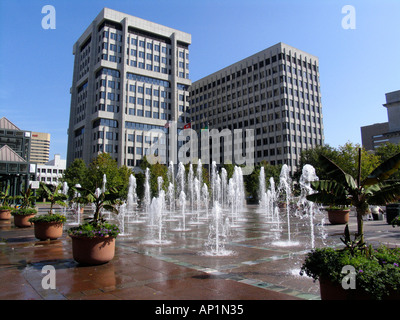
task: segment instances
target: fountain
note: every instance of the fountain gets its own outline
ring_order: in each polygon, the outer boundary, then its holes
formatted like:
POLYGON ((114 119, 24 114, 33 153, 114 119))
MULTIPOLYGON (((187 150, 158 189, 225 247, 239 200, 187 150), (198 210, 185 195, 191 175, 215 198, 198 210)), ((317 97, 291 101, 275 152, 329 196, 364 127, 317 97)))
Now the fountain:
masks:
POLYGON ((102 193, 105 193, 106 189, 106 184, 107 180, 106 175, 105 173, 103 176, 103 180, 102 191, 101 189, 102 193))
MULTIPOLYGON (((145 176, 144 195, 143 203, 145 215, 146 214, 149 218, 150 214, 151 194, 150 187, 150 172, 149 168, 146 168, 145 176)), ((150 225, 153 225, 153 221, 151 219, 150 221, 150 225)))
POLYGON ((209 195, 208 188, 206 183, 204 183, 202 189, 202 198, 201 202, 204 203, 205 211, 205 219, 208 219, 208 213, 209 195))
POLYGON ((117 218, 120 231, 119 235, 122 236, 128 235, 125 232, 125 220, 127 208, 127 204, 125 202, 118 207, 118 213, 117 218))
POLYGON ((136 189, 137 185, 136 182, 136 178, 135 178, 132 173, 129 178, 129 183, 127 201, 127 210, 130 212, 132 212, 137 204, 137 198, 136 189))
POLYGON ((186 206, 186 195, 184 191, 181 191, 179 197, 179 204, 181 211, 181 217, 180 226, 177 228, 172 229, 172 231, 182 231, 184 232, 192 230, 187 228, 186 227, 186 214, 185 210, 186 206))
POLYGON ((167 245, 172 243, 172 241, 166 240, 164 239, 165 227, 165 222, 163 218, 165 209, 165 191, 161 189, 158 197, 154 197, 151 202, 150 207, 150 215, 153 219, 154 225, 150 227, 151 232, 151 236, 149 240, 144 241, 143 244, 156 245, 167 245))
POLYGON ((201 253, 202 255, 207 256, 229 256, 235 254, 234 251, 225 249, 225 244, 226 244, 230 226, 229 223, 229 218, 224 216, 219 203, 216 200, 213 205, 212 214, 212 220, 209 226, 209 235, 208 240, 205 244, 207 250, 201 253))
MULTIPOLYGON (((315 241, 314 220, 317 215, 321 213, 317 205, 313 202, 307 200, 307 196, 314 193, 314 191, 311 186, 311 181, 318 181, 319 179, 315 172, 315 168, 313 166, 306 164, 302 170, 302 174, 299 181, 301 191, 299 199, 297 205, 296 215, 302 218, 307 216, 309 220, 310 234, 311 249, 315 247, 315 241)), ((324 225, 323 220, 320 226, 321 239, 326 239, 326 233, 324 229, 324 225)))
POLYGON ((176 178, 177 184, 177 192, 178 198, 182 191, 186 193, 185 188, 185 168, 182 162, 180 162, 178 166, 178 170, 176 178))
POLYGON ((240 167, 235 167, 233 173, 232 178, 229 179, 229 182, 227 187, 228 191, 228 197, 230 201, 229 203, 231 211, 232 219, 232 227, 238 227, 240 222, 245 221, 241 216, 242 209, 245 203, 245 196, 243 178, 242 172, 240 167))
POLYGON ((292 241, 291 238, 290 210, 292 199, 292 180, 291 180, 289 167, 285 163, 282 167, 280 175, 280 181, 278 189, 279 193, 285 195, 283 204, 286 210, 287 228, 288 239, 285 241, 277 241, 273 242, 273 245, 286 247, 287 246, 295 246, 299 245, 299 241, 292 241))
POLYGON ((268 208, 268 202, 266 189, 265 180, 265 174, 264 167, 261 167, 259 177, 259 204, 261 209, 265 209, 268 208))
MULTIPOLYGON (((230 232, 240 234, 242 229, 235 229, 245 226, 245 191, 242 171, 240 167, 235 166, 232 176, 229 180, 225 169, 218 170, 214 161, 210 169, 211 178, 210 183, 211 191, 203 180, 201 162, 199 161, 196 169, 190 164, 188 168, 188 173, 186 177, 185 167, 181 162, 177 166, 176 176, 174 176, 174 165, 170 163, 168 169, 168 182, 157 176, 158 196, 151 198, 150 183, 150 169, 145 170, 144 197, 140 211, 136 209, 137 213, 146 213, 150 240, 142 243, 154 245, 163 245, 169 243, 165 238, 166 232, 170 231, 187 232, 185 231, 201 232, 201 225, 207 223, 208 233, 208 239, 205 244, 206 248, 202 254, 210 256, 219 256, 230 255, 234 252, 224 249, 230 232), (168 187, 167 191, 163 190, 164 182, 168 187)), ((292 194, 292 183, 288 166, 283 164, 277 188, 272 177, 266 180, 265 169, 261 166, 259 179, 260 185, 260 194, 259 210, 256 211, 268 226, 268 233, 270 237, 270 245, 286 247, 299 245, 300 241, 293 241, 293 237, 299 234, 296 228, 310 228, 310 247, 314 247, 317 230, 320 226, 316 221, 320 209, 313 203, 307 201, 306 196, 312 192, 310 182, 318 178, 311 166, 305 166, 299 184, 301 188, 301 196, 295 200, 292 194), (279 202, 285 205, 279 210, 279 202), (297 212, 293 208, 297 203, 297 212)), ((127 203, 121 206, 119 218, 122 234, 126 234, 126 228, 122 227, 125 215, 130 213, 137 202, 136 191, 136 180, 132 175, 129 180, 129 187, 127 203)), ((324 238, 322 231, 318 238, 324 238)))

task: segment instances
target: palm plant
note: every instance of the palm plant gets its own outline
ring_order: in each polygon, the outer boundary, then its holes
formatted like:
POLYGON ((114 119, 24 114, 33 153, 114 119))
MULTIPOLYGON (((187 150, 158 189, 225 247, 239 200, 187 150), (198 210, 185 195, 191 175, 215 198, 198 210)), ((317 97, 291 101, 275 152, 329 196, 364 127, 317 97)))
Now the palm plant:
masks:
POLYGON ((51 215, 53 214, 53 208, 55 204, 57 204, 61 206, 65 207, 68 205, 64 202, 67 198, 67 196, 61 192, 62 184, 58 184, 55 188, 54 191, 49 188, 46 184, 42 183, 41 184, 42 188, 46 195, 46 197, 50 202, 50 209, 48 213, 51 215))
POLYGON ((23 209, 25 209, 30 208, 34 206, 35 200, 38 198, 34 195, 34 191, 29 187, 25 192, 21 191, 19 196, 16 196, 16 199, 21 200, 20 208, 23 209))
POLYGON ((330 180, 321 180, 312 182, 312 186, 317 192, 308 196, 307 199, 311 201, 328 205, 339 205, 354 206, 357 214, 357 233, 361 244, 364 244, 363 216, 368 213, 369 205, 385 205, 389 203, 394 202, 400 197, 400 181, 396 180, 388 180, 400 167, 400 153, 394 156, 381 164, 372 171, 367 178, 361 181, 361 149, 359 149, 358 176, 357 181, 349 174, 345 172, 337 165, 325 156, 320 156, 320 163, 325 169, 330 180))
POLYGON ((10 186, 8 185, 5 190, 6 191, 0 191, 0 207, 2 207, 5 209, 11 208, 10 206, 10 202, 13 201, 14 197, 10 195, 9 189, 10 191, 10 186))
POLYGON ((116 213, 119 211, 114 207, 118 202, 119 196, 119 192, 116 188, 112 188, 103 192, 100 191, 100 189, 96 189, 94 192, 89 189, 81 187, 81 188, 75 187, 76 191, 81 195, 74 199, 77 203, 84 204, 92 203, 94 206, 94 214, 92 220, 92 224, 96 225, 103 221, 101 214, 103 209, 116 213))

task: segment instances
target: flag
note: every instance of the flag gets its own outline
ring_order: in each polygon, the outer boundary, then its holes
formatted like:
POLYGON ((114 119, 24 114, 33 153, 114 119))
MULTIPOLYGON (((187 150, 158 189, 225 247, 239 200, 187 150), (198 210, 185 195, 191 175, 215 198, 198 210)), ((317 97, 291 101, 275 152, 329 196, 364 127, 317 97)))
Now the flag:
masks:
POLYGON ((187 129, 191 128, 191 123, 186 123, 188 124, 184 125, 184 129, 187 129))
POLYGON ((167 122, 164 126, 164 128, 169 128, 169 122, 167 122))

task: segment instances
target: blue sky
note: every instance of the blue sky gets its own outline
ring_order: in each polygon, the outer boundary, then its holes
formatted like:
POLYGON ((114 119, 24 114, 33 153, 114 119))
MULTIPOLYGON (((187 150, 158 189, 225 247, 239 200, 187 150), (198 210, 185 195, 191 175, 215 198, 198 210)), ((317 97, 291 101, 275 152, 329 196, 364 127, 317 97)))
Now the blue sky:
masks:
POLYGON ((385 93, 400 90, 400 0, 247 0, 113 0, 0 0, 0 117, 5 116, 23 130, 51 133, 51 159, 56 152, 66 157, 67 136, 73 63, 72 46, 104 6, 193 34, 190 49, 190 78, 194 81, 262 50, 279 42, 283 42, 319 57, 322 100, 326 143, 336 148, 348 142, 361 143, 360 126, 387 121, 387 111, 382 105, 385 101, 385 93), (56 9, 56 30, 44 30, 41 25, 43 6, 50 4, 56 9), (342 29, 342 8, 345 4, 355 7, 356 29, 342 29))

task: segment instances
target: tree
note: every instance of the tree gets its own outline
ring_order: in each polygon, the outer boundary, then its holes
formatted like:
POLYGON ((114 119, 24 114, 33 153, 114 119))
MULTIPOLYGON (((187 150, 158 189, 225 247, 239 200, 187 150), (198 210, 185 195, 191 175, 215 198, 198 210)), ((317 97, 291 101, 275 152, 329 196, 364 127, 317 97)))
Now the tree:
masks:
POLYGON ((308 164, 314 167, 319 178, 322 179, 326 178, 326 174, 320 164, 319 158, 323 155, 335 162, 338 157, 338 151, 332 147, 327 144, 323 146, 318 146, 311 149, 307 149, 302 151, 300 157, 300 163, 294 175, 294 180, 298 181, 302 174, 302 168, 307 164, 308 164))
POLYGON ((360 243, 364 244, 363 216, 368 212, 369 205, 384 205, 388 203, 396 201, 400 195, 400 181, 388 180, 400 167, 400 153, 387 160, 375 168, 366 178, 362 179, 362 149, 359 147, 358 166, 358 175, 356 179, 332 161, 324 156, 320 156, 320 163, 330 179, 315 181, 310 184, 317 192, 306 197, 311 201, 328 205, 351 205, 356 208, 357 216, 357 234, 360 238, 360 243))
MULTIPOLYGON (((75 159, 71 164, 64 172, 63 176, 62 181, 67 183, 69 187, 72 187, 78 184, 83 185, 85 186, 88 173, 88 170, 86 165, 83 159, 75 159)), ((72 188, 68 189, 72 192, 72 188)))
POLYGON ((124 166, 119 169, 117 162, 107 153, 102 153, 97 156, 89 165, 87 172, 87 178, 85 182, 82 186, 83 187, 90 190, 94 190, 97 188, 102 188, 104 176, 105 174, 106 180, 106 189, 117 188, 121 192, 120 196, 123 197, 123 192, 127 192, 127 190, 123 190, 124 187, 126 189, 129 183, 129 177, 132 172, 128 168, 124 166))
POLYGON ((338 148, 338 154, 335 163, 355 179, 357 179, 359 174, 360 169, 358 165, 359 161, 359 153, 361 149, 361 156, 362 160, 361 165, 361 180, 364 180, 373 170, 375 168, 381 163, 380 158, 372 152, 367 151, 367 150, 359 145, 348 142, 344 145, 338 148))

